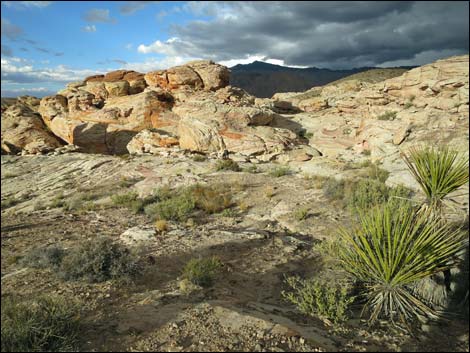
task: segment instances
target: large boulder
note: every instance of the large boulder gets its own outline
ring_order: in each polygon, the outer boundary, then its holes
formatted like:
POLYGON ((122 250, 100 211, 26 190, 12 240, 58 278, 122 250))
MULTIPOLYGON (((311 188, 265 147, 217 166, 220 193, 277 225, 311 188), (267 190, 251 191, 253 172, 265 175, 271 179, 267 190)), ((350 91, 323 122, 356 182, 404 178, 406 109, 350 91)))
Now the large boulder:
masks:
POLYGON ((8 107, 2 114, 1 123, 1 145, 2 153, 12 154, 11 153, 25 152, 31 154, 48 152, 64 144, 51 133, 50 133, 39 115, 27 105, 23 103, 18 102, 8 107))

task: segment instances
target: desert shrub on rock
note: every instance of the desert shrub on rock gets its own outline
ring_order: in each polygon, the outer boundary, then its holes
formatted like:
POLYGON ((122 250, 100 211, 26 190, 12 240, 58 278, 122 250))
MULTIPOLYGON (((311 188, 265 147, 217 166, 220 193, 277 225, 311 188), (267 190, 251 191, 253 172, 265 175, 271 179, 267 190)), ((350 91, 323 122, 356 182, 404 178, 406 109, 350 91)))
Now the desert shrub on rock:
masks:
POLYGON ((21 261, 22 264, 35 268, 59 268, 66 252, 62 248, 55 245, 51 246, 43 247, 36 248, 27 253, 27 254, 21 261))
POLYGON ((238 164, 238 163, 230 159, 226 159, 222 160, 218 160, 215 167, 216 171, 228 170, 237 172, 240 171, 241 171, 241 169, 238 164))

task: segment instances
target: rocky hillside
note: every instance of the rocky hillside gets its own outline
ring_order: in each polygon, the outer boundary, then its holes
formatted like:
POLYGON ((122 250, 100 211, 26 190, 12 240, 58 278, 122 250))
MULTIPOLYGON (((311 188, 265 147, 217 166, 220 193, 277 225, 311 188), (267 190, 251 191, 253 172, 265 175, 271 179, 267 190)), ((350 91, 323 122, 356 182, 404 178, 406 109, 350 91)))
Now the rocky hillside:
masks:
POLYGON ((276 65, 256 61, 252 63, 244 65, 240 64, 231 68, 231 74, 230 81, 231 85, 242 88, 254 96, 269 98, 274 94, 279 92, 302 91, 309 89, 316 86, 321 86, 336 80, 358 74, 368 72, 360 78, 369 78, 378 80, 382 80, 400 75, 412 67, 377 69, 366 67, 347 70, 339 70, 321 69, 313 67, 309 68, 295 68, 276 65))

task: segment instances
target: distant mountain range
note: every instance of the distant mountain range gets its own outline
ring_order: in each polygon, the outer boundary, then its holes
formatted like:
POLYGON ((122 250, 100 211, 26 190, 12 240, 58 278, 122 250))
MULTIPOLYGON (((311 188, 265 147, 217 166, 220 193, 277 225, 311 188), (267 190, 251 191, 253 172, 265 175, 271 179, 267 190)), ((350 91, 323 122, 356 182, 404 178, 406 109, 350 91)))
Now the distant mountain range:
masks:
POLYGON ((313 87, 324 85, 351 75, 372 70, 377 70, 386 78, 392 77, 400 75, 405 71, 415 67, 413 66, 405 66, 394 68, 385 68, 364 67, 347 70, 338 70, 322 69, 314 67, 304 68, 295 68, 276 65, 258 61, 252 63, 243 65, 239 64, 230 68, 231 72, 230 81, 230 85, 242 88, 251 94, 258 97, 266 97, 270 98, 274 93, 285 92, 295 92, 304 91, 313 87))

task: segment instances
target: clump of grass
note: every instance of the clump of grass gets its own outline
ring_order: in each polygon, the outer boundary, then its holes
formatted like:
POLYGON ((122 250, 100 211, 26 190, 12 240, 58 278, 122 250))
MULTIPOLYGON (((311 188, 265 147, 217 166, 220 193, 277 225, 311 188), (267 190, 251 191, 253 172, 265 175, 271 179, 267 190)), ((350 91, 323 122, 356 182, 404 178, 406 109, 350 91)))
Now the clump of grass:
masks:
POLYGON ((251 173, 256 174, 254 173, 259 173, 260 171, 257 166, 258 165, 251 165, 248 167, 243 169, 244 172, 251 173))
POLYGON ((166 232, 168 229, 168 222, 166 220, 162 219, 161 220, 157 220, 154 225, 155 225, 155 230, 156 228, 157 232, 162 233, 166 232))
POLYGON ((367 176, 372 179, 377 180, 383 183, 386 181, 390 173, 387 171, 381 168, 375 163, 369 163, 367 169, 366 168, 367 174, 367 176))
POLYGON ((301 313, 311 316, 317 316, 322 318, 331 320, 336 323, 345 321, 348 317, 348 308, 355 298, 349 294, 350 290, 346 284, 334 284, 329 281, 314 279, 302 279, 298 277, 287 277, 286 284, 290 287, 288 291, 282 291, 283 298, 295 305, 301 313))
POLYGON ((186 191, 178 193, 176 193, 173 197, 154 203, 145 206, 144 213, 156 219, 161 219, 177 221, 182 221, 188 218, 196 207, 196 203, 194 199, 190 193, 186 191))
POLYGON ((264 195, 268 198, 272 198, 276 193, 275 188, 271 185, 266 185, 264 189, 264 195))
POLYGON ((27 254, 21 261, 21 263, 30 267, 37 268, 49 268, 58 269, 61 264, 65 254, 64 249, 55 245, 49 246, 36 248, 27 253, 27 254))
POLYGON ((394 322, 398 320, 406 324, 423 317, 436 318, 436 313, 411 292, 410 287, 418 281, 455 265, 457 254, 463 250, 468 243, 465 233, 441 224, 438 219, 430 218, 428 214, 415 212, 409 202, 387 203, 375 207, 368 211, 359 211, 359 223, 356 227, 340 229, 341 240, 345 246, 341 249, 340 256, 343 268, 364 286, 363 294, 367 301, 364 309, 370 313, 370 323, 380 318, 384 318, 394 322))
POLYGON ((221 160, 218 160, 215 167, 216 171, 229 170, 237 172, 242 170, 241 169, 237 162, 236 162, 231 159, 225 159, 221 160))
POLYGON ((301 207, 294 211, 293 214, 294 218, 299 221, 303 220, 307 218, 309 212, 309 208, 307 207, 301 207))
POLYGON ((271 170, 270 169, 269 175, 275 177, 279 177, 291 174, 291 171, 289 167, 287 166, 279 166, 277 167, 276 167, 271 170))
POLYGON ((232 208, 226 208, 228 209, 224 209, 221 213, 221 216, 226 217, 232 218, 236 216, 237 215, 236 211, 232 208))
POLYGON ((196 207, 210 214, 219 212, 232 206, 232 195, 228 186, 224 184, 218 184, 213 186, 208 186, 196 185, 191 188, 190 187, 190 191, 194 199, 195 199, 196 207))
POLYGON ((344 196, 345 184, 346 183, 342 180, 338 180, 334 178, 330 178, 325 181, 324 182, 322 188, 324 196, 328 198, 330 200, 342 200, 344 196))
POLYGON ((386 120, 390 121, 395 120, 397 113, 396 111, 389 111, 387 112, 386 112, 377 117, 378 120, 386 120))
POLYGON ((193 161, 198 162, 203 162, 207 160, 207 157, 204 155, 196 154, 196 155, 192 157, 193 161))
POLYGON ((1 202, 1 209, 4 209, 12 207, 21 202, 21 199, 18 199, 14 197, 8 197, 10 198, 3 199, 1 202))
POLYGON ((77 339, 79 331, 79 308, 76 302, 59 297, 42 295, 34 300, 25 300, 21 301, 13 298, 2 298, 1 303, 1 350, 4 352, 38 352, 45 351, 49 352, 66 351, 77 351, 77 339))
POLYGON ((3 179, 7 179, 14 178, 20 176, 20 174, 11 172, 6 172, 2 174, 3 179))
POLYGON ((121 178, 118 185, 122 188, 128 188, 132 186, 141 180, 143 179, 139 178, 133 178, 121 177, 121 178))
POLYGON ((137 255, 119 243, 115 243, 109 238, 100 237, 90 241, 86 241, 76 248, 71 249, 62 260, 59 271, 59 276, 67 280, 71 280, 84 279, 90 282, 100 282, 112 279, 127 280, 131 279, 140 272, 137 255))
POLYGON ((187 279, 192 283, 199 286, 204 287, 208 287, 212 286, 216 275, 219 271, 222 264, 221 263, 219 258, 215 257, 208 258, 196 259, 191 259, 185 266, 183 270, 183 278, 187 279))
POLYGON ((244 200, 242 200, 238 202, 238 206, 239 208, 242 212, 246 212, 250 207, 250 204, 244 200))
POLYGON ((65 205, 64 194, 61 192, 55 196, 52 200, 50 206, 50 207, 55 208, 59 208, 64 206, 65 205))
POLYGON ((405 106, 404 104, 405 109, 409 109, 409 108, 413 107, 413 103, 410 101, 409 101, 405 103, 405 106))

